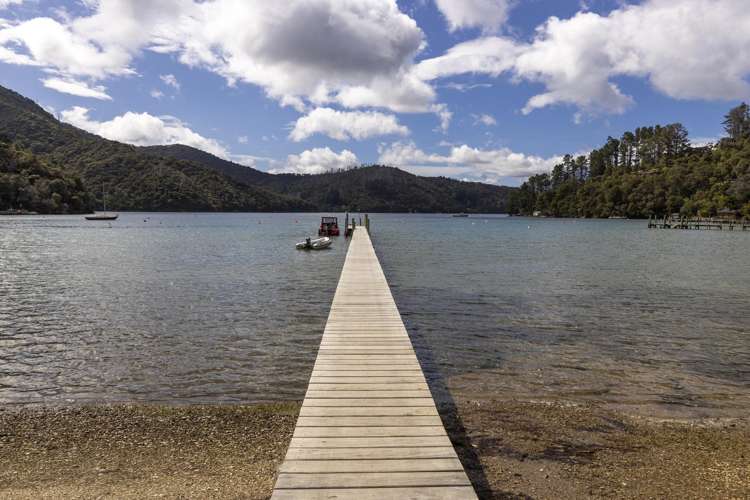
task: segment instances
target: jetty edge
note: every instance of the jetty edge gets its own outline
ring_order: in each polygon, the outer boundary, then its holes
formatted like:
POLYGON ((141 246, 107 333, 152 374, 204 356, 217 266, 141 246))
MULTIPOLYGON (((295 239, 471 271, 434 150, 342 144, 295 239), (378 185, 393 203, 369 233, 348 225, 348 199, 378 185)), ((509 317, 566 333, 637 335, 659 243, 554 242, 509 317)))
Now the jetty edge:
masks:
POLYGON ((477 499, 476 495, 441 421, 416 355, 371 242, 366 226, 357 226, 353 233, 305 397, 285 459, 281 466, 272 496, 273 500, 302 499, 477 499))

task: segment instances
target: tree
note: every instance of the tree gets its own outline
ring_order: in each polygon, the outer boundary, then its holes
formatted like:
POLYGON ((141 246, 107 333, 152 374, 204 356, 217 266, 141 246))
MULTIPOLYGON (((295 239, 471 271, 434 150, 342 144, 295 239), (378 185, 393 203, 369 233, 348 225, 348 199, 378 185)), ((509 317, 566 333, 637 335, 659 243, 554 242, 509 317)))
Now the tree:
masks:
POLYGON ((739 140, 750 136, 750 106, 743 102, 742 104, 730 110, 723 122, 725 130, 731 139, 735 140, 739 140))
POLYGON ((681 155, 688 150, 690 146, 689 135, 687 130, 681 123, 674 123, 663 128, 665 152, 666 156, 670 159, 681 155))
POLYGON ((687 216, 698 214, 712 215, 723 208, 737 210, 750 217, 750 122, 746 105, 740 109, 736 108, 727 115, 737 132, 732 132, 740 140, 726 140, 711 148, 691 148, 687 129, 680 123, 637 128, 633 133, 625 132, 619 140, 609 137, 604 145, 592 151, 588 157, 571 158, 568 154, 550 173, 533 176, 522 185, 517 199, 513 206, 517 213, 530 214, 534 211, 565 217, 607 217, 613 215, 625 215, 629 217, 646 217, 677 212, 687 216))

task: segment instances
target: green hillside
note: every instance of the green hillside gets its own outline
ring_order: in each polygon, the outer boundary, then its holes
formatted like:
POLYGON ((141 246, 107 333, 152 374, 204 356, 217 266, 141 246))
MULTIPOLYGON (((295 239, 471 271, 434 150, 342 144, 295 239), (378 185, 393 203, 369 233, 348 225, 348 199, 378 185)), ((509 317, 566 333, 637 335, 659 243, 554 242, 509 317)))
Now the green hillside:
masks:
POLYGON ((297 197, 328 210, 354 210, 378 212, 465 212, 500 213, 506 211, 509 195, 514 189, 478 183, 463 182, 442 177, 420 177, 393 167, 375 165, 358 167, 339 172, 315 175, 300 175, 286 174, 273 176, 264 181, 264 185, 278 192, 297 197))
POLYGON ((20 148, 14 144, 0 140, 0 210, 21 210, 45 213, 89 213, 93 207, 93 199, 84 187, 82 179, 77 175, 62 171, 60 168, 40 159, 31 152, 20 148))
POLYGON ((241 211, 277 211, 306 210, 313 208, 298 199, 294 199, 236 181, 209 168, 193 162, 152 155, 140 148, 105 139, 60 122, 33 102, 12 91, 0 87, 0 136, 59 166, 63 170, 80 176, 88 190, 99 197, 106 189, 110 208, 118 210, 148 210, 241 211))
POLYGON ((687 216, 699 215, 705 217, 731 213, 750 218, 750 108, 743 104, 726 115, 724 123, 728 135, 716 144, 692 148, 685 127, 678 123, 665 126, 641 127, 632 132, 627 132, 619 139, 609 137, 605 145, 586 156, 573 157, 569 155, 550 172, 530 177, 512 197, 510 207, 512 213, 529 215, 536 212, 546 215, 562 217, 598 217, 623 216, 641 218, 677 213, 687 216))
POLYGON ((10 90, 0 87, 0 135, 82 179, 85 187, 96 197, 107 191, 109 207, 116 210, 271 211, 319 210, 408 211, 431 212, 502 212, 506 210, 509 193, 514 189, 442 178, 419 177, 394 168, 375 166, 319 175, 272 175, 222 159, 191 147, 181 145, 138 147, 107 140, 59 121, 32 101, 10 90))

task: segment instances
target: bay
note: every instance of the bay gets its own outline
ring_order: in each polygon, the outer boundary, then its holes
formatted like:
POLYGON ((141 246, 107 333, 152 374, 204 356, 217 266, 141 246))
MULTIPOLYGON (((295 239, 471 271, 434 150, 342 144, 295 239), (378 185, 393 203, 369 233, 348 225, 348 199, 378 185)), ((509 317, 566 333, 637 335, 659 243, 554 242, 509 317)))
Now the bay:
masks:
MULTIPOLYGON (((671 415, 730 415, 746 412, 750 405, 750 233, 648 230, 644 221, 534 219, 487 216, 373 214, 372 240, 434 391, 438 397, 485 397, 593 401, 671 415)), ((248 403, 302 398, 346 251, 346 239, 337 237, 331 251, 299 252, 293 244, 315 231, 321 214, 200 214, 128 213, 112 224, 86 221, 80 216, 0 217, 0 404, 63 404, 131 401, 179 404, 248 403)))

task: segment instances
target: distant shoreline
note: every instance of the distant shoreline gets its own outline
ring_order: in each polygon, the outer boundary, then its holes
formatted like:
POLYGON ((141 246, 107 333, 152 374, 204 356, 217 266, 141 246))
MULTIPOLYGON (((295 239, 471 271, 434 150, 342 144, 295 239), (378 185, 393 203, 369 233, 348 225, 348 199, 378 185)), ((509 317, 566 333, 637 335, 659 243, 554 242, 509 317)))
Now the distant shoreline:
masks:
MULTIPOLYGON (((163 211, 155 210, 151 211, 143 210, 120 210, 112 209, 110 211, 122 214, 306 214, 310 215, 315 214, 343 214, 347 213, 355 215, 363 214, 404 215, 452 215, 454 212, 380 212, 361 210, 363 211, 339 211, 333 210, 327 211, 323 210, 319 211, 197 211, 191 210, 179 211, 163 211)), ((54 213, 32 212, 34 213, 10 214, 6 214, 0 213, 0 215, 15 216, 64 216, 92 214, 96 212, 54 213)), ((511 216, 511 214, 494 212, 465 212, 471 216, 511 216)))

